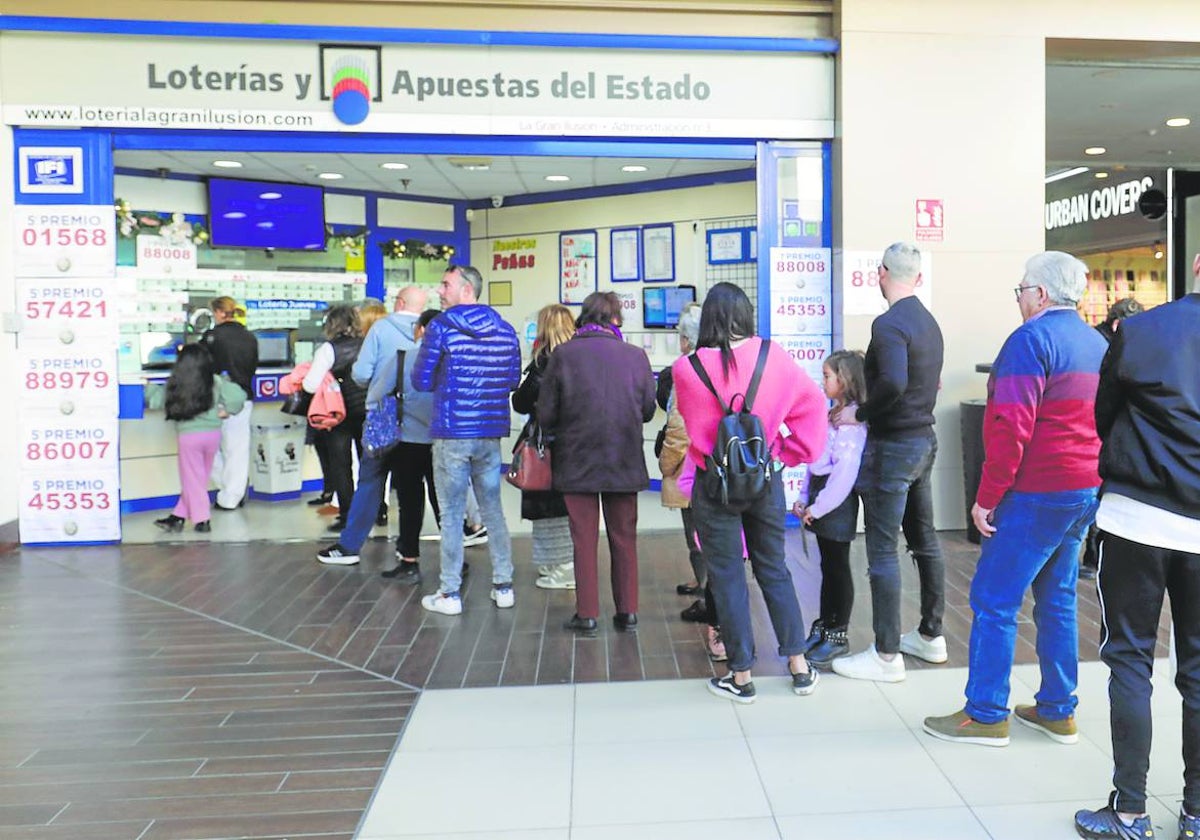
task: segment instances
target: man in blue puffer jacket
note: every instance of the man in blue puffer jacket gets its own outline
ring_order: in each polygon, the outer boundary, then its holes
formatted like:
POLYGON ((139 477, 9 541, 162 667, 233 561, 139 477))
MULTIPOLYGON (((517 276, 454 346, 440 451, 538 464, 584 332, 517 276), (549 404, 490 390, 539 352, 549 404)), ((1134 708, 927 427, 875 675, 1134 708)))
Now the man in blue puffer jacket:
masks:
POLYGON ((434 477, 442 512, 441 579, 439 591, 422 599, 424 609, 448 615, 460 615, 463 550, 462 527, 468 482, 472 483, 483 522, 489 533, 493 588, 490 596, 499 608, 513 607, 511 540, 501 507, 500 440, 512 430, 508 396, 519 385, 521 362, 516 331, 490 307, 477 302, 483 286, 481 274, 471 266, 451 266, 444 274, 438 291, 445 311, 429 324, 412 371, 412 384, 417 390, 434 392, 432 425, 434 477))

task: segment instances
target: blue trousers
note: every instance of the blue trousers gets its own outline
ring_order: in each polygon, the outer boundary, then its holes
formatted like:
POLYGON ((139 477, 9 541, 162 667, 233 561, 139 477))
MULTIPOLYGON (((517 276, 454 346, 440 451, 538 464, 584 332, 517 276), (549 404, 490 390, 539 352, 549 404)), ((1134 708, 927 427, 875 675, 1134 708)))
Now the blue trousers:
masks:
POLYGON ((970 604, 974 613, 969 648, 969 667, 965 711, 981 723, 995 723, 1008 718, 1011 670, 1017 635, 1017 617, 1026 590, 1032 587, 1041 685, 1035 697, 1040 715, 1054 721, 1072 716, 1077 702, 1078 655, 1076 582, 1081 545, 1097 508, 1096 489, 1043 493, 1008 492, 993 514, 996 534, 983 540, 982 551, 971 586, 970 604))

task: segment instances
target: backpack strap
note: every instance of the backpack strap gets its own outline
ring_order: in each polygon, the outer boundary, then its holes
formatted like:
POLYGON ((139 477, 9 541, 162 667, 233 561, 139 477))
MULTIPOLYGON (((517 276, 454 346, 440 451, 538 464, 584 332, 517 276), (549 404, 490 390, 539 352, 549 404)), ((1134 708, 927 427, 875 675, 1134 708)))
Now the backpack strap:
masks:
POLYGON ((770 340, 762 338, 755 368, 746 393, 743 399, 743 410, 749 412, 753 410, 753 405, 765 366, 769 351, 770 340))
MULTIPOLYGON (((753 405, 762 376, 769 350, 769 340, 762 339, 754 370, 746 392, 743 396, 743 411, 752 411, 753 405)), ((697 353, 693 352, 688 358, 699 379, 713 395, 726 413, 732 413, 732 400, 727 408, 717 391, 703 366, 698 359, 697 353)))

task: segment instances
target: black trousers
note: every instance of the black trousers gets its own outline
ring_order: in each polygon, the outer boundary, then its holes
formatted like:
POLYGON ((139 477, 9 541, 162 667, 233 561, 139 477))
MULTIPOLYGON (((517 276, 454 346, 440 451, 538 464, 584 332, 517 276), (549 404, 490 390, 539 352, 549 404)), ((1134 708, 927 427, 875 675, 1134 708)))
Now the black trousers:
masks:
POLYGON ((824 627, 831 629, 844 629, 848 627, 854 600, 854 585, 849 563, 850 543, 818 537, 817 541, 819 549, 822 578, 820 593, 820 618, 824 627))
POLYGON ((1171 599, 1178 665, 1175 682, 1183 701, 1182 741, 1184 764, 1183 806, 1190 815, 1200 814, 1200 554, 1148 546, 1100 531, 1098 584, 1102 614, 1101 657, 1110 669, 1109 692, 1117 811, 1138 813, 1146 811, 1146 785, 1152 736, 1151 681, 1157 632, 1165 592, 1171 599))
POLYGON ((424 518, 427 486, 429 498, 440 526, 440 515, 434 483, 431 444, 400 442, 388 456, 392 472, 392 486, 398 494, 399 531, 397 549, 402 557, 412 559, 420 556, 420 534, 424 518))
MULTIPOLYGON (((354 489, 352 447, 357 447, 359 458, 362 458, 361 437, 364 417, 360 415, 351 415, 339 424, 322 435, 327 456, 324 463, 326 492, 332 492, 336 494, 339 510, 339 519, 345 520, 349 513, 353 497, 354 489)), ((321 446, 319 437, 317 447, 321 446)))

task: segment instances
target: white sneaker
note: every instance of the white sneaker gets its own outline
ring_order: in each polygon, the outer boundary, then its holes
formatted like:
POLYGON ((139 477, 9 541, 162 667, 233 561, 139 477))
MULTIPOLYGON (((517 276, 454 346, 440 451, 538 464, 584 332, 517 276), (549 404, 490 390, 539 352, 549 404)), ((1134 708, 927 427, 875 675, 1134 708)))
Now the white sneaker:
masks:
MULTIPOLYGON (((497 607, 503 609, 512 608, 515 603, 515 597, 511 585, 507 585, 500 588, 493 587, 490 593, 490 597, 495 603, 497 607)), ((461 604, 459 609, 461 610, 461 604)))
POLYGON ((457 595, 450 596, 439 591, 421 599, 421 605, 426 610, 447 615, 458 615, 462 613, 462 605, 461 598, 457 595))
POLYGON ((898 655, 891 661, 884 660, 877 652, 875 646, 871 646, 860 653, 841 657, 832 660, 832 668, 835 673, 848 678, 887 682, 899 682, 905 680, 906 674, 903 657, 898 655))
POLYGON ((464 548, 477 546, 486 544, 488 541, 488 532, 486 526, 481 525, 477 530, 465 532, 462 544, 464 548))
POLYGON ((551 566, 547 573, 538 577, 535 583, 537 587, 545 589, 553 589, 574 590, 576 585, 573 562, 551 566))
POLYGON ((911 655, 933 664, 942 664, 948 661, 947 646, 944 636, 940 635, 932 639, 926 639, 918 630, 914 630, 901 636, 898 649, 903 653, 911 655))
POLYGON ((317 558, 318 562, 328 565, 354 565, 360 563, 360 558, 357 553, 353 553, 346 549, 339 543, 335 544, 317 553, 317 558))

